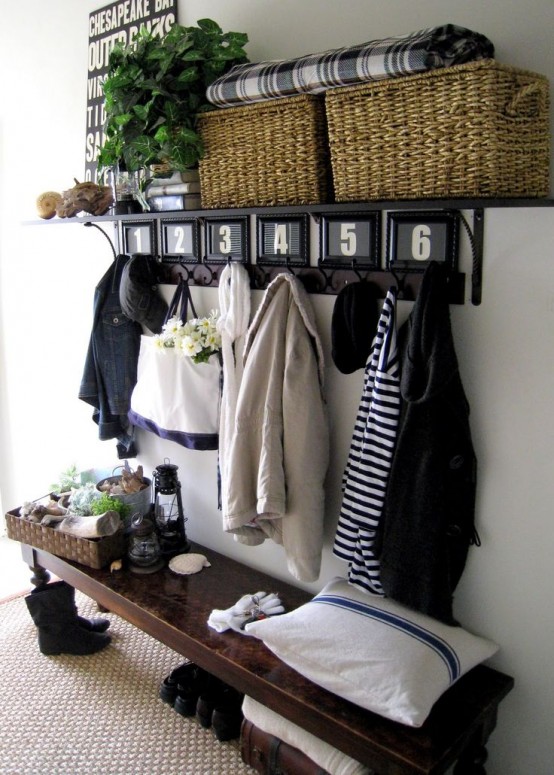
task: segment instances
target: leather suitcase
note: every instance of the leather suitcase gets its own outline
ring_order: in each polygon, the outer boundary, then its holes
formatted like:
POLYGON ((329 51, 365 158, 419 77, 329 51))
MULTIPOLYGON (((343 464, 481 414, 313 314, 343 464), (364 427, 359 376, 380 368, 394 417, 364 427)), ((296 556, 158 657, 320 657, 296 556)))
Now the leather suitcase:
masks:
POLYGON ((241 727, 240 746, 241 756, 244 763, 250 766, 262 775, 330 775, 300 750, 261 730, 248 720, 244 719, 241 727))

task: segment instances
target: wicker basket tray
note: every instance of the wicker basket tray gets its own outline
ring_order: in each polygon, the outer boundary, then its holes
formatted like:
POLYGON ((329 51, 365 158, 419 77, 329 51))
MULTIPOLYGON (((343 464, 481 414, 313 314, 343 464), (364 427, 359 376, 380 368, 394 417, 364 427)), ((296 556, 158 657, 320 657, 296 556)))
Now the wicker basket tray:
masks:
POLYGON ((491 59, 414 75, 329 91, 325 94, 332 167, 336 201, 461 197, 541 197, 549 194, 550 135, 549 130, 549 83, 544 76, 502 65, 491 59))
POLYGON ((83 565, 97 569, 104 567, 112 561, 123 557, 126 547, 123 528, 113 535, 95 539, 84 539, 64 533, 54 528, 49 527, 20 518, 18 508, 5 514, 8 537, 21 542, 46 551, 54 555, 77 562, 83 565))
POLYGON ((202 208, 213 208, 313 204, 326 203, 330 167, 323 98, 310 95, 300 95, 293 97, 266 101, 234 108, 225 108, 202 114, 198 118, 198 129, 205 146, 205 155, 199 164, 202 208))

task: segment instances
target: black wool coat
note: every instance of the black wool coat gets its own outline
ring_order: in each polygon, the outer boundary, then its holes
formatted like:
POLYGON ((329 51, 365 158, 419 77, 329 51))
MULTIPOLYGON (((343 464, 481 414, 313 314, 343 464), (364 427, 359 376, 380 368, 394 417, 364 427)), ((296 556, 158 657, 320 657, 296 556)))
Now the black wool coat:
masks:
POLYGON ((398 332, 402 363, 401 390, 403 403, 383 514, 377 541, 382 585, 387 596, 444 622, 455 624, 452 609, 453 593, 465 566, 469 545, 474 539, 474 517, 476 478, 476 463, 469 423, 469 406, 462 384, 452 338, 446 276, 442 266, 432 261, 425 272, 419 294, 410 317, 398 332))

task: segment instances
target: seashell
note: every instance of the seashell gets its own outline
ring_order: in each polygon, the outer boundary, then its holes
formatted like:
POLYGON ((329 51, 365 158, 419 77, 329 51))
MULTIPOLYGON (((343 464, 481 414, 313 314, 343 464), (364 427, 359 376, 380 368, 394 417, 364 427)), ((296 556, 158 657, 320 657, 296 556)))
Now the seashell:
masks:
POLYGON ((61 194, 51 191, 40 194, 36 201, 36 206, 39 217, 46 219, 51 219, 56 213, 56 209, 62 200, 61 194))
POLYGON ((169 561, 169 568, 177 574, 188 575, 196 573, 200 571, 205 567, 212 567, 205 556, 201 554, 191 553, 186 554, 181 554, 174 557, 169 561))

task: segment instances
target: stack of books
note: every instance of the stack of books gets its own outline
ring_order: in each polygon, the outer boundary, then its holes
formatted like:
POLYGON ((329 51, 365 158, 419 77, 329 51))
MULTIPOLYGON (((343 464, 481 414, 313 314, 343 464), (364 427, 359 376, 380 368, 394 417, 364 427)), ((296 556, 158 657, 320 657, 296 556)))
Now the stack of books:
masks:
POLYGON ((201 209, 199 170, 188 170, 183 172, 175 172, 169 177, 164 178, 160 177, 153 178, 146 188, 145 197, 151 211, 159 212, 166 211, 201 209))

